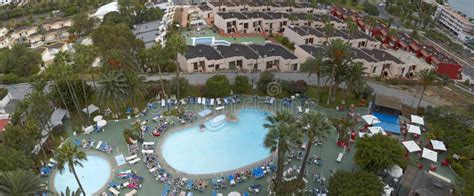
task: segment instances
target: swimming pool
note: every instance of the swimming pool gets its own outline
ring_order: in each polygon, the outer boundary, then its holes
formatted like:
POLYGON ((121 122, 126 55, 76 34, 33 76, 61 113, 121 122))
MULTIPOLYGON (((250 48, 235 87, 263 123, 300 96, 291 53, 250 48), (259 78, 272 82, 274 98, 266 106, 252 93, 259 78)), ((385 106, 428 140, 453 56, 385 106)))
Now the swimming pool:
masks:
POLYGON ((374 126, 379 126, 383 128, 386 131, 393 133, 399 134, 401 133, 400 128, 400 124, 399 119, 397 115, 393 115, 375 112, 371 113, 378 118, 381 122, 379 123, 375 123, 374 126))
MULTIPOLYGON (((201 131, 199 126, 184 129, 173 133, 165 138, 161 148, 162 156, 171 167, 181 172, 185 172, 189 174, 205 174, 228 171, 248 165, 266 158, 270 155, 270 151, 263 146, 263 140, 268 131, 263 127, 267 113, 253 109, 243 109, 238 114, 239 121, 234 123, 225 122, 214 127, 210 130, 201 131)), ((212 124, 216 122, 211 120, 205 123, 206 127, 212 126, 212 124)))
POLYGON ((220 45, 229 46, 230 44, 230 42, 223 40, 216 40, 215 37, 192 37, 192 45, 194 46, 198 44, 211 45, 220 45))
MULTIPOLYGON (((111 174, 111 165, 106 159, 99 156, 87 154, 87 161, 82 161, 83 167, 77 166, 75 168, 76 172, 83 187, 87 195, 91 195, 95 193, 101 189, 107 182, 111 174)), ((54 187, 57 192, 64 192, 68 186, 69 189, 74 191, 78 189, 78 185, 73 174, 69 171, 69 167, 66 165, 63 173, 57 172, 54 177, 54 187)))

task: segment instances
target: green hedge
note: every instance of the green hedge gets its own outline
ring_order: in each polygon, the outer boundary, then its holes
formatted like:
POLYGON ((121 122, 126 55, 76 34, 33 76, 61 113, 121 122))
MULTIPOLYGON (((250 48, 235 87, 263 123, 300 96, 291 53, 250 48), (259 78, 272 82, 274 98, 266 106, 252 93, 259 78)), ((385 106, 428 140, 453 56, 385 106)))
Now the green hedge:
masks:
POLYGON ((7 97, 8 91, 8 89, 4 88, 0 88, 0 99, 3 99, 6 95, 7 97))

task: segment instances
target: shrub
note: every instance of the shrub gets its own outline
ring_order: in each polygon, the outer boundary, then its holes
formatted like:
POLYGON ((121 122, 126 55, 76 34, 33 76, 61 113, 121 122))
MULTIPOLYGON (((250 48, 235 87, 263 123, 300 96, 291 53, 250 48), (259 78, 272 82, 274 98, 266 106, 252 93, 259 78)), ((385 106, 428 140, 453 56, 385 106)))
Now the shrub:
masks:
POLYGON ((0 99, 3 99, 6 95, 7 97, 8 91, 8 89, 4 88, 0 88, 0 99))
POLYGON ((228 95, 230 92, 230 86, 228 78, 224 75, 215 75, 207 80, 206 83, 206 95, 210 97, 222 97, 228 95))
POLYGON ((308 87, 307 83, 303 80, 299 80, 295 81, 291 81, 290 83, 290 87, 288 92, 291 94, 292 94, 301 93, 299 94, 305 93, 308 88, 308 87))
POLYGON ((249 93, 251 89, 251 86, 249 82, 249 78, 246 76, 238 75, 240 76, 236 76, 233 89, 235 93, 240 94, 242 94, 249 93))
POLYGON ((374 5, 368 2, 363 3, 364 11, 370 15, 374 16, 378 16, 379 15, 379 11, 377 7, 377 6, 374 5))
POLYGON ((294 45, 295 44, 291 42, 287 37, 276 35, 275 38, 275 40, 287 48, 291 50, 294 50, 295 49, 294 45))
POLYGON ((257 87, 260 92, 265 93, 266 93, 267 89, 267 85, 272 82, 273 82, 274 78, 274 74, 272 72, 268 71, 265 71, 260 74, 260 78, 258 82, 257 83, 257 87))
POLYGON ((19 77, 15 74, 13 73, 8 73, 10 74, 6 74, 1 77, 1 79, 0 79, 3 84, 13 84, 25 82, 25 78, 19 77))

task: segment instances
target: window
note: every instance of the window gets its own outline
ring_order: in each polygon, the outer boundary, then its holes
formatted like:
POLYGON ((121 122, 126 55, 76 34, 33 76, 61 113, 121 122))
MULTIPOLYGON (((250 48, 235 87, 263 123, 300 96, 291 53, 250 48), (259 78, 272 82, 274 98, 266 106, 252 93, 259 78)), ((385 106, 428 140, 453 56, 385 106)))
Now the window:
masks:
POLYGON ((372 73, 375 73, 376 71, 376 67, 373 67, 372 73))
POLYGON ((292 71, 297 71, 298 69, 298 64, 292 64, 291 68, 292 66, 292 71))
POLYGON ((198 63, 196 62, 192 64, 194 65, 193 66, 195 71, 198 70, 198 63))
POLYGON ((207 66, 210 68, 214 67, 214 64, 211 64, 207 66))
POLYGON ((215 67, 216 70, 219 70, 220 69, 220 65, 218 64, 216 64, 215 67))
POLYGON ((266 69, 271 69, 273 66, 272 61, 268 61, 267 63, 266 61, 266 69))
POLYGON ((254 64, 254 70, 257 70, 258 68, 258 64, 254 64))
POLYGON ((243 61, 241 60, 237 60, 237 66, 241 68, 242 68, 243 65, 243 61))
POLYGON ((248 27, 248 23, 244 23, 244 28, 247 29, 248 27))
POLYGON ((227 27, 231 27, 232 25, 232 23, 231 22, 227 22, 227 27))
POLYGON ((278 66, 279 64, 279 60, 274 60, 273 64, 278 66))
POLYGON ((235 70, 236 66, 236 62, 234 61, 230 62, 229 63, 229 69, 231 70, 235 70))

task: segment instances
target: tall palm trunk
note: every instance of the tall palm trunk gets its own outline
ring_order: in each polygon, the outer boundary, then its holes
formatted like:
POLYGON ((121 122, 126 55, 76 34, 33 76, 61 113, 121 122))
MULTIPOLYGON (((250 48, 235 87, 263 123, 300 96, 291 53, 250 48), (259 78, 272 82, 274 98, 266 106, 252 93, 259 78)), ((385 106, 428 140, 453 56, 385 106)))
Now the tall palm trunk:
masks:
POLYGON ((167 98, 164 85, 162 75, 161 69, 161 65, 159 65, 158 68, 160 80, 161 89, 163 94, 165 98, 167 98))
POLYGON ((68 89, 70 93, 74 106, 75 106, 79 116, 82 121, 84 121, 83 117, 81 115, 80 110, 81 112, 79 105, 78 106, 76 95, 69 81, 70 80, 66 80, 66 83, 68 87, 68 89))
POLYGON ((418 111, 418 107, 419 108, 424 95, 424 93, 426 89, 426 85, 423 85, 423 87, 421 95, 417 105, 416 111, 418 111))
POLYGON ((276 180, 276 184, 277 184, 281 185, 283 181, 283 177, 284 165, 285 152, 283 152, 279 147, 277 154, 277 165, 276 180))
POLYGON ((305 170, 307 162, 308 159, 311 151, 312 146, 314 142, 314 137, 310 137, 312 138, 308 138, 308 141, 306 145, 306 151, 304 157, 302 161, 302 163, 300 171, 298 178, 300 180, 302 180, 305 174, 305 170))
POLYGON ((331 72, 331 79, 333 84, 330 85, 329 93, 328 95, 327 104, 329 104, 332 99, 331 98, 334 84, 336 83, 335 80, 335 66, 337 65, 334 65, 331 72))
POLYGON ((75 169, 74 164, 70 163, 69 166, 70 166, 76 180, 78 184, 80 189, 84 196, 86 196, 86 194, 80 181, 77 174, 75 169))
POLYGON ((87 98, 85 88, 85 83, 84 85, 85 81, 83 79, 82 82, 82 87, 84 98, 84 105, 85 105, 88 117, 88 121, 90 124, 90 115, 89 108, 87 102, 87 98))
POLYGON ((180 102, 180 80, 179 75, 180 69, 179 71, 179 66, 178 62, 174 62, 176 63, 176 67, 177 83, 177 104, 179 109, 181 103, 180 102))

